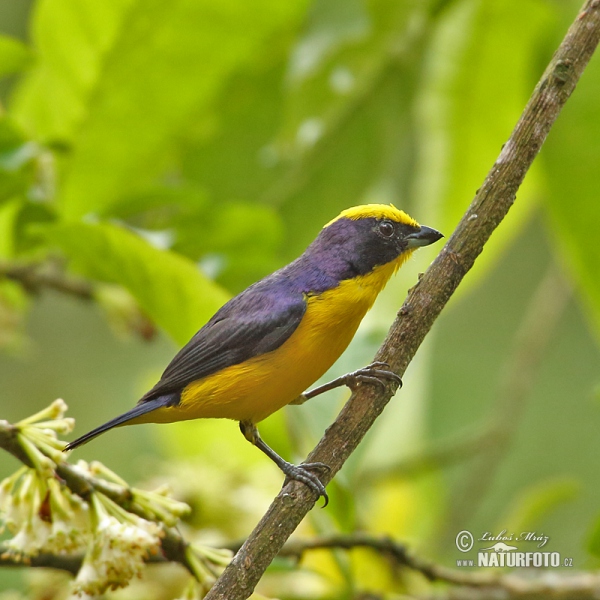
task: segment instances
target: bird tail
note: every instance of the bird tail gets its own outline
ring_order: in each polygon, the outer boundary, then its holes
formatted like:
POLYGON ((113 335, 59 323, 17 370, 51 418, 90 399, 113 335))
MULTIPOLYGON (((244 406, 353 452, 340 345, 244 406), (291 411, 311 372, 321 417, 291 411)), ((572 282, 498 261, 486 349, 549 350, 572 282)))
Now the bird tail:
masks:
POLYGON ((69 451, 86 443, 108 430, 126 423, 136 418, 159 408, 169 405, 172 400, 170 396, 160 396, 160 397, 145 401, 138 404, 133 408, 125 413, 113 419, 94 429, 73 441, 67 444, 64 450, 69 451))

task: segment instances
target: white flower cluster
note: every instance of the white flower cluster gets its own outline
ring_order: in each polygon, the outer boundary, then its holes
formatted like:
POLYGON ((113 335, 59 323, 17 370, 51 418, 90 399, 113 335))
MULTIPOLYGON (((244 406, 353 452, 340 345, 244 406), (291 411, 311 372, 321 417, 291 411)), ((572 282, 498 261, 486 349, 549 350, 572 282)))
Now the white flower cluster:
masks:
POLYGON ((151 554, 156 554, 160 548, 160 538, 163 534, 161 526, 126 511, 101 493, 93 492, 91 502, 91 520, 93 524, 91 540, 82 565, 74 582, 74 592, 81 594, 95 595, 103 593, 107 590, 126 586, 130 579, 141 574, 145 559, 151 554))
POLYGON ((74 419, 63 417, 68 407, 63 400, 57 399, 47 408, 15 424, 14 427, 17 431, 17 438, 20 445, 36 470, 40 475, 49 478, 54 477, 56 464, 64 461, 64 456, 62 452, 67 443, 57 438, 58 434, 68 434, 74 429, 74 419))
POLYGON ((24 467, 0 483, 0 532, 5 526, 13 537, 5 543, 5 555, 9 555, 18 560, 26 561, 31 557, 43 552, 58 554, 66 554, 81 551, 87 546, 86 532, 88 520, 88 506, 67 488, 61 487, 57 480, 42 477, 36 470, 24 467))
POLYGON ((85 548, 86 542, 83 532, 88 521, 88 509, 86 503, 57 481, 55 471, 56 462, 63 460, 62 453, 65 444, 56 437, 58 433, 64 434, 72 430, 75 421, 64 417, 67 407, 63 400, 56 400, 48 408, 14 425, 18 443, 30 460, 33 468, 24 467, 0 483, 0 532, 5 528, 14 536, 5 543, 5 554, 24 561, 42 552, 61 554, 77 552, 85 548))
MULTIPOLYGON (((172 526, 190 510, 188 506, 169 497, 165 486, 151 492, 130 488, 124 480, 100 463, 80 461, 69 468, 90 488, 84 500, 70 490, 56 475, 57 464, 65 464, 64 443, 57 438, 57 433, 66 433, 73 428, 73 420, 64 418, 66 404, 58 399, 47 409, 12 426, 4 422, 0 423, 13 433, 32 466, 22 468, 0 483, 0 532, 5 528, 14 536, 3 545, 5 556, 25 562, 41 553, 60 555, 84 553, 83 563, 73 584, 73 591, 80 595, 95 595, 127 585, 132 578, 139 575, 146 559, 159 551, 165 525, 172 526), (116 499, 120 496, 127 497, 126 509, 109 497, 116 499)), ((209 564, 220 564, 229 559, 215 550, 195 549, 189 546, 189 561, 198 578, 215 579, 209 564)))

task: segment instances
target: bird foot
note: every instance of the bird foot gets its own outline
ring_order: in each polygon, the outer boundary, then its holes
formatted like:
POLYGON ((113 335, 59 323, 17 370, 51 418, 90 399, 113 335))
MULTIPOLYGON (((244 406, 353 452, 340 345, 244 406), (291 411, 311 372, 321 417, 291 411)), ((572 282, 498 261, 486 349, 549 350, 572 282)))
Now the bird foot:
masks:
POLYGON ((363 383, 368 383, 384 387, 386 386, 383 380, 388 380, 394 384, 398 388, 402 388, 402 380, 400 376, 390 370, 388 362, 376 361, 367 366, 344 376, 345 384, 353 391, 363 383))
POLYGON ((289 480, 295 480, 303 483, 317 495, 317 499, 323 496, 324 500, 323 508, 327 506, 329 499, 324 485, 313 471, 327 472, 330 471, 330 467, 322 462, 308 463, 304 463, 297 465, 286 462, 279 466, 286 476, 284 483, 284 487, 289 480))

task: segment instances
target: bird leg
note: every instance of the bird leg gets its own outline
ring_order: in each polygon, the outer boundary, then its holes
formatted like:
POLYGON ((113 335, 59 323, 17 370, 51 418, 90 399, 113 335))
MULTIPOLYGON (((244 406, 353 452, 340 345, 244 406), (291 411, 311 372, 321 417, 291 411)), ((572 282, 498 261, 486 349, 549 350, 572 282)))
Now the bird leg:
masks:
POLYGON ((300 405, 320 394, 335 388, 343 386, 347 386, 354 392, 362 383, 368 383, 385 387, 385 383, 381 379, 389 380, 398 387, 402 387, 402 379, 395 373, 390 370, 388 364, 384 362, 373 362, 368 366, 342 376, 334 380, 302 394, 289 404, 300 405))
POLYGON ((330 466, 320 462, 295 465, 286 461, 281 457, 262 440, 256 427, 252 422, 246 421, 239 421, 240 429, 245 438, 267 455, 281 470, 286 476, 286 478, 302 482, 317 494, 317 499, 322 496, 325 501, 323 507, 327 506, 329 500, 326 492, 325 487, 318 477, 312 470, 323 471, 330 471, 330 466))

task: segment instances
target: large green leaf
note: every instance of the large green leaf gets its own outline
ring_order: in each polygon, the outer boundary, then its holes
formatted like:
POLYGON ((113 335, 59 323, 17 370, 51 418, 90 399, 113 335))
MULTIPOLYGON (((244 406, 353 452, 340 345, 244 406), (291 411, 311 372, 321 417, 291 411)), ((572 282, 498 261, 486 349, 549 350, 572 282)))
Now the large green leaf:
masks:
POLYGON ((125 35, 124 23, 136 0, 80 0, 76 3, 69 0, 40 0, 35 6, 32 20, 31 33, 39 60, 16 91, 11 106, 13 115, 29 130, 30 134, 45 141, 71 142, 78 127, 88 114, 88 105, 97 90, 109 52, 120 36, 125 35))
POLYGON ((186 342, 191 336, 227 299, 226 293, 203 275, 192 261, 174 253, 155 248, 138 235, 118 225, 104 223, 98 224, 73 223, 48 227, 50 240, 62 249, 75 269, 93 279, 120 284, 129 290, 149 317, 162 327, 180 344, 186 342))
POLYGON ((91 43, 89 39, 90 12, 103 3, 84 3, 54 2, 38 14, 35 31, 38 42, 47 41, 53 52, 40 66, 18 95, 16 109, 23 121, 50 121, 53 117, 43 105, 49 92, 54 102, 53 109, 61 113, 63 102, 70 107, 71 117, 66 125, 58 127, 60 119, 56 116, 54 132, 70 135, 73 147, 61 196, 62 209, 66 218, 76 218, 92 212, 107 212, 112 203, 155 178, 168 162, 175 137, 188 127, 193 115, 208 110, 217 93, 235 70, 252 62, 253 53, 268 41, 275 31, 298 19, 304 10, 304 0, 284 3, 273 0, 241 3, 231 0, 216 2, 209 0, 132 0, 119 2, 106 11, 106 22, 99 24, 104 33, 91 43), (73 59, 70 54, 85 53, 91 68, 78 70, 84 59, 73 59), (69 26, 63 29, 56 24, 67 17, 69 26))
POLYGON ((115 216, 126 220, 129 225, 142 230, 173 233, 171 249, 195 261, 201 261, 205 271, 232 292, 238 292, 279 266, 277 252, 283 240, 282 224, 276 211, 269 207, 252 202, 226 201, 210 202, 202 187, 178 183, 170 186, 155 186, 125 199, 114 208, 115 216))
POLYGON ((283 228, 278 214, 269 207, 244 202, 226 202, 211 206, 211 210, 177 222, 177 238, 172 248, 194 259, 201 256, 203 266, 213 265, 215 277, 231 291, 238 292, 280 266, 276 256, 283 240, 283 228))

